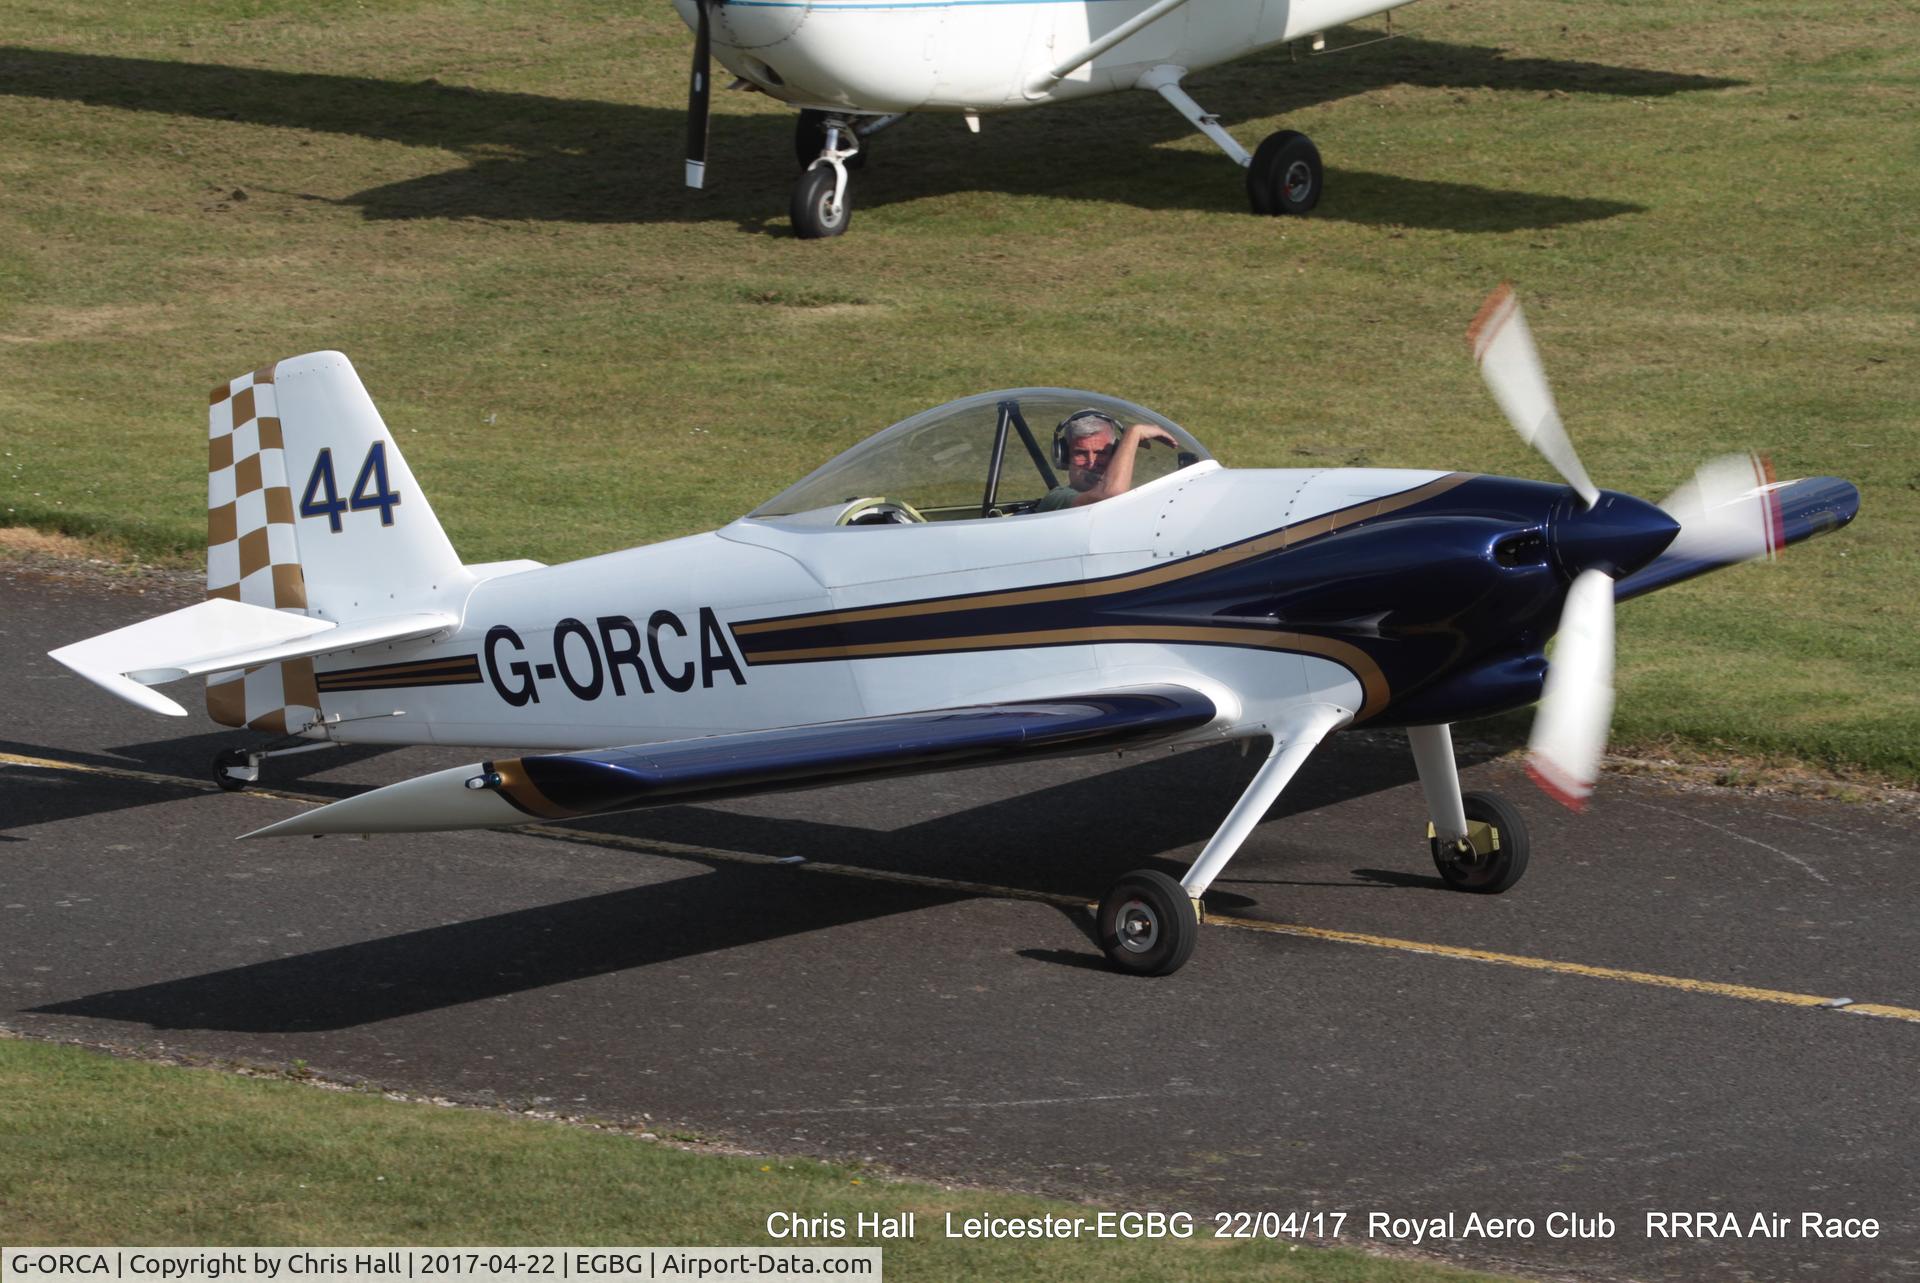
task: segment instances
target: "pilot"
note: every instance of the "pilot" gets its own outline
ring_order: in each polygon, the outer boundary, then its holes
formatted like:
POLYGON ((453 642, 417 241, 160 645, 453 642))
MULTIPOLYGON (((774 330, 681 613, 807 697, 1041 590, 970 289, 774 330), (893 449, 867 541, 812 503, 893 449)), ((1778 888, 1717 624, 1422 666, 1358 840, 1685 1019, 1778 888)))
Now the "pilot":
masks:
POLYGON ((1092 504, 1128 491, 1132 487, 1135 451, 1146 447, 1150 441, 1161 441, 1178 448, 1177 438, 1161 427, 1139 422, 1123 429, 1117 420, 1102 411, 1086 408, 1067 417, 1055 428, 1055 465, 1067 468, 1068 482, 1055 487, 1035 505, 1034 512, 1048 512, 1068 507, 1092 504))

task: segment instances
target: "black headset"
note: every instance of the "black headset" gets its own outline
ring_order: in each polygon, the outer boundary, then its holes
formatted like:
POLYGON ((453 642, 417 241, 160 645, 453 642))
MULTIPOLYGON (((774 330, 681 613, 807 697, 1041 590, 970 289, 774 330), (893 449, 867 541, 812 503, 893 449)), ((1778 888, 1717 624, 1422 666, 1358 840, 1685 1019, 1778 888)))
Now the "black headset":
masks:
POLYGON ((1124 429, 1112 415, 1098 409, 1088 408, 1074 412, 1058 423, 1053 438, 1053 465, 1064 470, 1069 467, 1067 456, 1069 427, 1076 422, 1087 419, 1098 419, 1111 428, 1117 442, 1124 433, 1124 429))

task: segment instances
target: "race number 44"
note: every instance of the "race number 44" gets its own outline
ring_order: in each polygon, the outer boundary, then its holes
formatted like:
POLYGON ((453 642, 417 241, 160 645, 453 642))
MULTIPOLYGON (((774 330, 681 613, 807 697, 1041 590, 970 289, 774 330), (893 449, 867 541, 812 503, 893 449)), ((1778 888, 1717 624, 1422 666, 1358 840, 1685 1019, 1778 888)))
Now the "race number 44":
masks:
POLYGON ((349 497, 343 500, 339 495, 330 447, 320 450, 302 496, 299 512, 302 517, 325 517, 331 533, 343 531, 342 513, 379 510, 382 526, 394 525, 393 509, 401 503, 401 497, 390 485, 383 439, 372 444, 361 464, 349 497))

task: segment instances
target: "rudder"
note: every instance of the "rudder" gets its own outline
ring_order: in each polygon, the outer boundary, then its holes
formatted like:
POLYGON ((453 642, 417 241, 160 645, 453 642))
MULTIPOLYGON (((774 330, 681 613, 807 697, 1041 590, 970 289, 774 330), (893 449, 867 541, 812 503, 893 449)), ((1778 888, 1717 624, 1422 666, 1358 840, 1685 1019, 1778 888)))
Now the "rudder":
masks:
MULTIPOLYGON (((230 380, 212 392, 209 423, 208 595, 345 623, 445 602, 471 582, 349 360, 338 352, 319 352, 282 361, 230 380)), ((281 734, 297 733, 319 720, 320 706, 312 660, 300 658, 208 680, 208 712, 218 722, 281 734)))

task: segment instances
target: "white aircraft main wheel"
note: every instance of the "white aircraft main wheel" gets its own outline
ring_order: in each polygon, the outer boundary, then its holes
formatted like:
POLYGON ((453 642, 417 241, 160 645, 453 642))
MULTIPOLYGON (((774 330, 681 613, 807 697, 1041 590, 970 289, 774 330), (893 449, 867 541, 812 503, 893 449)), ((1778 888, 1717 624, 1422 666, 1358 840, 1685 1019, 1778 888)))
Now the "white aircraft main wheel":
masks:
POLYGON ((804 240, 837 236, 845 232, 850 223, 853 203, 851 182, 838 205, 833 204, 837 176, 830 165, 821 165, 804 173, 795 186, 790 205, 791 220, 796 235, 804 240))
MULTIPOLYGON (((794 144, 797 162, 804 169, 822 155, 826 139, 825 123, 826 113, 810 109, 801 110, 796 124, 794 144)), ((867 159, 867 151, 872 143, 863 137, 860 141, 860 150, 844 162, 850 170, 864 169, 867 159)))
POLYGON ((1487 855, 1462 854, 1450 847, 1445 849, 1436 837, 1430 843, 1435 864, 1443 880, 1453 889, 1484 894, 1498 894, 1512 887, 1524 873, 1528 863, 1530 840, 1526 826, 1518 811, 1501 798, 1491 794, 1467 793, 1463 797, 1466 818, 1471 822, 1484 822, 1492 827, 1498 848, 1487 855))
POLYGON ((1255 214, 1300 216, 1309 213, 1319 202, 1323 185, 1323 165, 1317 149, 1307 136, 1296 131, 1284 130, 1272 134, 1259 145, 1247 170, 1246 179, 1250 201, 1255 214))
POLYGON ((1193 952, 1199 929, 1197 913, 1184 887, 1163 873, 1144 869, 1124 876, 1102 900, 1098 916, 1099 938, 1105 953, 1117 969, 1134 974, 1155 976, 1171 974, 1185 964, 1193 952))

